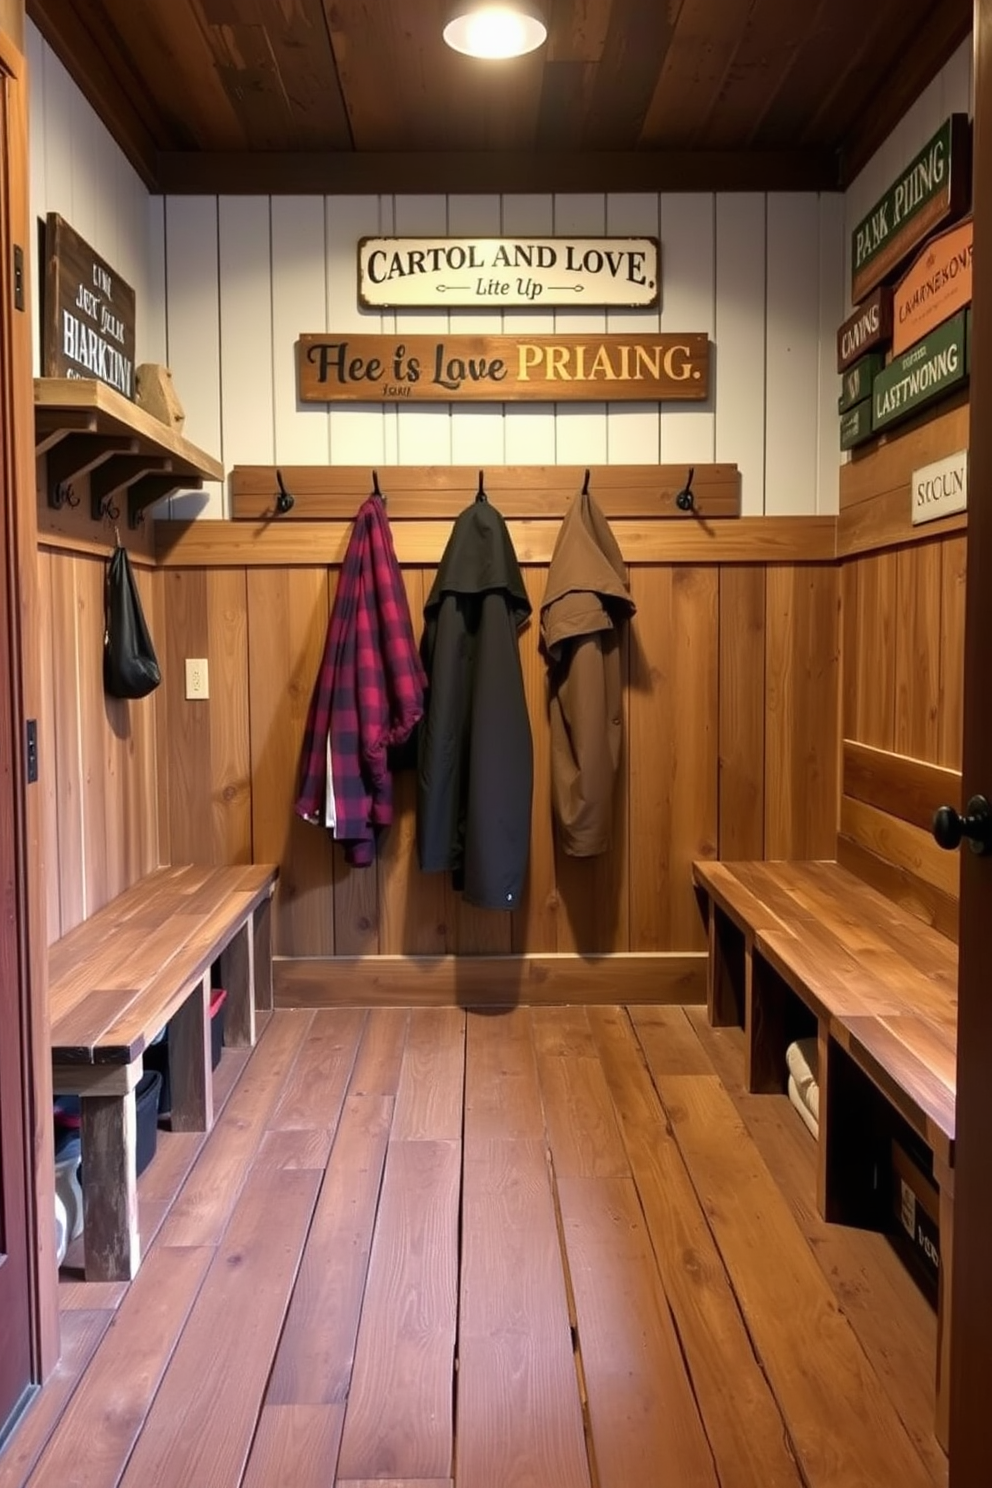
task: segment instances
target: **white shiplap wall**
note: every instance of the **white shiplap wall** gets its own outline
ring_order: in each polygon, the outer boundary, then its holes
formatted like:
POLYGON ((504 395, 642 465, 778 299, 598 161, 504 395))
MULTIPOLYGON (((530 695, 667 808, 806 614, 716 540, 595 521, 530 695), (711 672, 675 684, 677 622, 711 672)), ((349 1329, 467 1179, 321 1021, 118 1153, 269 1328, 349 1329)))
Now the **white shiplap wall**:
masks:
MULTIPOLYGON (((138 360, 167 362, 186 410, 186 436, 230 466, 247 463, 611 463, 732 461, 741 465, 745 513, 832 512, 837 507, 836 400, 839 387, 830 352, 843 309, 844 200, 831 195, 562 195, 219 198, 151 197, 33 25, 27 28, 32 74, 32 203, 35 217, 57 210, 132 283, 138 295, 138 360), (712 395, 708 404, 372 406, 300 407, 296 397, 294 342, 302 331, 541 331, 705 330, 715 344, 712 395), (369 314, 356 305, 356 242, 364 233, 658 233, 663 250, 663 301, 660 312, 535 311, 369 314)), ((172 502, 173 516, 224 515, 226 493, 218 486, 172 502)))
POLYGON ((845 195, 845 315, 853 309, 850 296, 851 274, 851 240, 854 229, 951 113, 960 112, 971 114, 973 110, 973 43, 970 37, 958 50, 912 107, 851 186, 845 195))
MULTIPOLYGON (((134 288, 137 298, 137 361, 166 361, 163 210, 161 198, 152 198, 131 165, 31 21, 27 21, 26 42, 30 74, 30 191, 32 218, 38 220, 55 211, 71 224, 134 288)), ((32 234, 31 248, 35 374, 40 370, 39 269, 37 233, 32 234)))
MULTIPOLYGON (((839 386, 830 351, 843 308, 843 199, 838 195, 587 195, 550 196, 170 197, 165 202, 168 355, 192 440, 220 454, 225 463, 435 464, 709 462, 719 458, 741 465, 745 513, 789 514, 837 509, 836 402, 839 386), (303 331, 507 331, 523 326, 533 333, 641 330, 704 331, 715 343, 714 391, 708 404, 556 405, 301 407, 296 398, 294 342, 303 331), (368 313, 357 305, 356 242, 365 233, 402 235, 481 233, 659 234, 663 253, 663 300, 660 312, 495 311, 368 313)), ((224 514, 220 490, 175 502, 176 514, 224 514)))

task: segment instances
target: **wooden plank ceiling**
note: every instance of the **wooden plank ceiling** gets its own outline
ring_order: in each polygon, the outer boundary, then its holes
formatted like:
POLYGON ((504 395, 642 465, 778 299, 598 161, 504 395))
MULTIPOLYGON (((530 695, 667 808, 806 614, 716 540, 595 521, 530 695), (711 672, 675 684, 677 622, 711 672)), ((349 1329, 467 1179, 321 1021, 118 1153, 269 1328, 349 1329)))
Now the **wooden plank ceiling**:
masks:
POLYGON ((548 0, 549 43, 527 58, 492 65, 456 55, 441 39, 444 0, 117 0, 27 0, 30 14, 150 185, 172 190, 619 189, 685 186, 827 186, 845 183, 968 32, 972 0, 548 0))

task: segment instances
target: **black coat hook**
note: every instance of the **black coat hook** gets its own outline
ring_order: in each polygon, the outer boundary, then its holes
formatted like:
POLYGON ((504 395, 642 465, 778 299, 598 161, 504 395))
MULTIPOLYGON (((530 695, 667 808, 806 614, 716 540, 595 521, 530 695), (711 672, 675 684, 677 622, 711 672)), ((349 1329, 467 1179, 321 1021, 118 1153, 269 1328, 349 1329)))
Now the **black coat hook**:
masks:
POLYGON ((487 498, 484 486, 484 470, 479 470, 479 480, 477 493, 475 498, 477 502, 486 502, 487 498))
POLYGON ((693 466, 689 471, 686 483, 682 490, 675 497, 676 504, 679 510, 686 512, 695 512, 695 498, 692 487, 695 471, 693 466))
POLYGON ((385 501, 380 488, 378 474, 377 470, 373 469, 372 474, 372 494, 381 500, 385 501))
POLYGON ((279 494, 276 500, 276 508, 279 514, 287 514, 295 504, 295 499, 285 486, 281 470, 276 470, 276 476, 279 489, 279 494))
POLYGON ((584 496, 588 496, 589 492, 591 472, 589 469, 586 469, 581 494, 584 496))

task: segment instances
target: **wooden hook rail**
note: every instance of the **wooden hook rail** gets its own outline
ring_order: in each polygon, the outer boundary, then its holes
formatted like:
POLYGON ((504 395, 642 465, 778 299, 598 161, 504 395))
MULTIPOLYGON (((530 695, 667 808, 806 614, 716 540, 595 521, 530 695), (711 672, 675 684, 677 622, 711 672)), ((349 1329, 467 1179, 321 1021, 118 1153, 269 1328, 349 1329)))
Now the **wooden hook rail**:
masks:
MULTIPOLYGON (((692 520, 740 517, 740 476, 736 464, 695 465, 691 481, 694 500, 690 510, 679 509, 677 498, 688 487, 689 465, 605 465, 588 467, 589 490, 606 515, 611 518, 692 520)), ((232 515, 238 520, 350 520, 363 499, 373 490, 373 464, 366 466, 234 466, 231 475, 232 515), (291 508, 281 513, 277 510, 280 484, 294 497, 291 508)), ((479 466, 381 466, 374 466, 392 521, 442 519, 451 520, 474 499, 479 483, 479 466)), ((484 471, 486 494, 508 520, 561 518, 582 488, 587 471, 586 466, 487 466, 484 471)))

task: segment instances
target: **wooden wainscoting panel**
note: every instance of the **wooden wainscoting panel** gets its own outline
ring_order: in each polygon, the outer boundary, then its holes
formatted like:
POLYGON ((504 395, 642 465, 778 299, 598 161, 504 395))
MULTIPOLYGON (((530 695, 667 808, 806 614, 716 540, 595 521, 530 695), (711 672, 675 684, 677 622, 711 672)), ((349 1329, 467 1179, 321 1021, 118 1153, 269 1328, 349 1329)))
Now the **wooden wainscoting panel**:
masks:
POLYGON ((171 826, 169 804, 169 785, 170 769, 168 695, 164 673, 168 652, 168 625, 166 609, 166 591, 167 575, 160 569, 156 569, 151 576, 151 591, 152 612, 149 618, 160 664, 163 671, 163 682, 155 694, 155 747, 157 778, 158 820, 158 856, 160 865, 174 862, 171 851, 171 826))
POLYGON ((219 571, 209 577, 207 605, 211 691, 209 703, 213 852, 216 863, 251 863, 251 769, 249 745, 249 692, 246 573, 235 571, 219 571))
MULTIPOLYGON (((42 793, 44 833, 43 859, 46 888, 46 910, 47 944, 61 937, 60 809, 56 737, 61 715, 71 709, 71 698, 61 695, 56 707, 54 636, 55 616, 54 587, 61 575, 60 558, 40 548, 38 553, 41 687, 42 706, 39 721, 39 782, 42 793)), ((72 813, 64 808, 66 828, 72 813)), ((60 638, 60 648, 65 638, 60 638)))
POLYGON ((632 591, 639 610, 632 634, 630 701, 630 810, 635 833, 631 847, 631 948, 638 951, 703 948, 705 939, 691 882, 691 862, 717 855, 719 659, 719 570, 706 567, 634 571, 632 591))
POLYGON ((310 699, 323 652, 329 613, 328 572, 323 567, 298 570, 250 569, 247 574, 252 823, 252 846, 255 860, 280 864, 273 910, 273 952, 278 955, 330 955, 335 951, 331 840, 326 830, 303 821, 293 810, 299 779, 300 757, 310 699))
POLYGON ((896 659, 895 749, 899 753, 925 760, 936 759, 938 750, 940 700, 939 695, 942 567, 940 545, 935 542, 921 542, 897 551, 896 659))
POLYGON ((248 644, 246 578, 244 571, 194 569, 167 574, 167 697, 169 752, 169 818, 172 856, 175 861, 228 864, 251 861, 251 790, 250 785, 248 644), (205 701, 185 699, 185 658, 208 659, 210 695, 205 701))
POLYGON ((855 632, 858 645, 854 660, 855 680, 853 684, 855 711, 846 735, 879 749, 893 751, 895 743, 896 633, 898 560, 896 553, 882 553, 858 560, 855 632))
POLYGON ((771 566, 767 572, 766 639, 765 850, 768 859, 832 858, 834 848, 839 761, 838 738, 839 680, 839 570, 784 566, 771 566))
POLYGON ((719 740, 719 857, 726 861, 764 858, 765 756, 765 570, 759 565, 734 567, 724 566, 720 571, 719 740))
POLYGON ((276 1006, 286 1008, 316 1008, 342 1006, 503 1006, 519 1004, 698 1003, 705 1001, 706 953, 684 953, 581 955, 575 954, 423 958, 402 956, 338 957, 331 959, 275 960, 274 979, 276 1006))
POLYGON ((858 628, 859 582, 862 565, 861 561, 851 561, 841 565, 842 668, 841 684, 842 688, 840 721, 842 738, 855 736, 858 716, 858 693, 860 633, 858 628))
POLYGON ((121 806, 108 779, 111 727, 108 721, 103 690, 102 657, 105 619, 103 565, 89 558, 73 558, 77 617, 77 665, 81 755, 80 789, 83 819, 83 869, 86 885, 86 915, 93 914, 121 890, 119 864, 108 852, 108 842, 118 836, 121 806))
POLYGON ((961 772, 932 765, 921 760, 877 750, 846 739, 843 746, 843 794, 927 831, 931 829, 934 812, 940 805, 947 804, 961 810, 961 772))
MULTIPOLYGON (((166 696, 169 767, 168 790, 170 839, 173 861, 180 863, 213 863, 212 794, 209 715, 210 703, 205 701, 188 702, 185 697, 185 658, 208 657, 209 643, 208 599, 209 570, 174 570, 165 575, 167 623, 163 686, 166 696)), ((210 675, 211 685, 222 680, 210 675)))
POLYGON ((937 760, 940 764, 960 769, 962 764, 962 751, 964 696, 964 652, 967 539, 964 535, 946 539, 941 545, 942 571, 942 586, 940 646, 940 689, 937 760))

